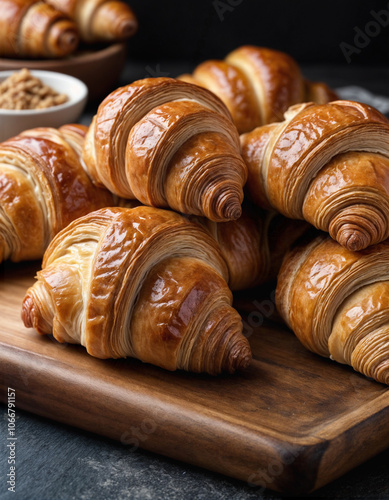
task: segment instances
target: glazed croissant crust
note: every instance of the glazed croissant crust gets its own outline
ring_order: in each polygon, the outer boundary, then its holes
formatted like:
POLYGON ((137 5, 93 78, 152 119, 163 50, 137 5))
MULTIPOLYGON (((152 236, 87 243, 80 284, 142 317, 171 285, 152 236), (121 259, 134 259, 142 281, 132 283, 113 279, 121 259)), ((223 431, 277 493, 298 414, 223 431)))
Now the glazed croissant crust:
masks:
POLYGON ((44 58, 65 57, 76 50, 79 40, 77 27, 74 22, 58 10, 42 1, 32 0, 0 0, 0 56, 14 56, 34 58, 44 58))
POLYGON ((201 64, 194 70, 193 75, 186 74, 178 77, 184 81, 200 85, 212 91, 221 98, 227 106, 240 133, 248 132, 259 126, 269 123, 282 121, 284 112, 293 104, 309 101, 324 103, 337 99, 336 94, 323 83, 309 82, 303 78, 299 66, 290 56, 282 52, 266 48, 251 46, 243 46, 230 53, 223 61, 215 60, 207 61, 201 64))
POLYGON ((137 31, 137 20, 132 10, 126 2, 117 0, 44 0, 49 4, 71 17, 76 23, 81 37, 85 42, 112 41, 119 41, 124 40, 132 36, 137 31))
POLYGON ((195 217, 190 219, 202 225, 218 244, 229 270, 229 286, 232 291, 243 290, 254 287, 276 278, 284 256, 298 238, 307 232, 309 225, 302 221, 291 220, 273 212, 244 208, 242 216, 235 221, 215 223, 205 218, 195 217))
POLYGON ((279 275, 276 293, 276 303, 281 315, 303 344, 313 352, 351 366, 357 371, 382 383, 389 384, 389 244, 388 240, 359 252, 350 252, 328 237, 321 235, 307 245, 294 249, 285 259, 279 275))
POLYGON ((41 258, 47 246, 55 234, 76 218, 96 209, 113 204, 113 197, 109 192, 94 186, 82 166, 80 157, 87 127, 80 125, 65 125, 58 130, 51 128, 39 128, 26 131, 19 135, 0 144, 0 262, 6 259, 17 261, 41 258))
POLYGON ((170 370, 180 369, 217 374, 223 371, 232 372, 247 365, 252 357, 249 345, 243 334, 240 316, 231 306, 232 295, 226 283, 228 270, 216 244, 202 228, 174 212, 141 206, 132 209, 120 208, 107 208, 89 214, 73 222, 56 236, 45 253, 42 269, 38 274, 38 280, 28 291, 23 303, 22 317, 26 326, 33 327, 41 334, 53 334, 58 341, 82 344, 92 356, 103 358, 134 357, 170 370))
MULTIPOLYGON (((238 220, 217 223, 203 217, 187 216, 190 221, 200 225, 216 242, 227 265, 229 277, 228 282, 229 288, 233 291, 243 290, 254 287, 276 278, 284 256, 296 241, 310 230, 311 226, 303 221, 288 219, 279 214, 259 209, 246 203, 243 207, 242 215, 238 220)), ((116 206, 131 208, 141 205, 138 201, 119 199, 116 206)))
POLYGON ((168 78, 149 78, 118 89, 112 93, 102 102, 87 134, 83 157, 89 171, 95 182, 121 197, 138 200, 145 205, 172 209, 182 213, 204 216, 215 221, 235 220, 240 216, 243 197, 243 188, 247 175, 247 168, 240 154, 239 136, 226 107, 214 94, 200 87, 168 78))
POLYGON ((247 191, 252 200, 260 206, 275 209, 289 218, 304 219, 319 229, 326 231, 344 247, 356 251, 384 240, 389 236, 389 121, 375 109, 363 104, 347 101, 336 101, 325 105, 309 103, 292 106, 286 114, 284 122, 260 127, 249 133, 241 136, 242 150, 249 172, 247 191))

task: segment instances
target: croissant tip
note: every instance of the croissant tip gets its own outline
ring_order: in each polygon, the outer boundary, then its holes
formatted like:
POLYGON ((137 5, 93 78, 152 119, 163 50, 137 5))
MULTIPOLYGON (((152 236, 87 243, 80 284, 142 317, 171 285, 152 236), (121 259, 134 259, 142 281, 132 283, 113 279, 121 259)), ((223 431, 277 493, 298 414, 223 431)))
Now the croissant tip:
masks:
POLYGON ((235 365, 235 370, 243 370, 247 368, 250 364, 252 360, 252 354, 250 348, 248 348, 246 352, 241 353, 240 357, 237 358, 237 362, 235 365))
POLYGON ((357 229, 348 228, 341 231, 337 239, 342 246, 348 250, 353 251, 359 251, 369 246, 370 242, 371 244, 368 234, 357 229))
POLYGON ((26 328, 32 328, 33 326, 33 322, 32 318, 34 310, 34 302, 32 298, 28 295, 27 294, 23 301, 21 314, 21 318, 26 328))
POLYGON ((225 371, 232 374, 236 371, 244 370, 248 367, 252 359, 252 354, 251 349, 246 339, 242 339, 235 343, 233 347, 229 352, 223 371, 225 371))
POLYGON ((240 204, 233 206, 227 212, 227 217, 231 220, 236 220, 240 218, 242 214, 242 209, 240 204))
POLYGON ((224 197, 221 202, 217 208, 218 221, 225 221, 236 220, 240 218, 242 214, 242 208, 240 202, 238 198, 224 197))
POLYGON ((71 54, 77 47, 79 42, 79 38, 77 34, 75 32, 71 31, 66 31, 59 36, 57 40, 57 46, 59 51, 65 55, 71 54))
POLYGON ((129 19, 125 19, 120 22, 120 23, 118 27, 118 33, 120 33, 120 38, 125 39, 129 38, 135 34, 137 30, 137 24, 135 20, 129 19))

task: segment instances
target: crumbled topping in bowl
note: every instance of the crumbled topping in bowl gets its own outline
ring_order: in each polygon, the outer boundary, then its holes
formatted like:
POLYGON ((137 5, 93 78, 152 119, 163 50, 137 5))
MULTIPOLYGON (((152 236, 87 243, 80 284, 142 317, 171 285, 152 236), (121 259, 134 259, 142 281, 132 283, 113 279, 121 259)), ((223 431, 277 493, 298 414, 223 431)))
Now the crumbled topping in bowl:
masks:
POLYGON ((59 105, 68 101, 68 96, 64 94, 60 94, 50 87, 46 85, 38 78, 32 75, 26 68, 14 73, 0 84, 0 108, 12 110, 43 109, 59 105))

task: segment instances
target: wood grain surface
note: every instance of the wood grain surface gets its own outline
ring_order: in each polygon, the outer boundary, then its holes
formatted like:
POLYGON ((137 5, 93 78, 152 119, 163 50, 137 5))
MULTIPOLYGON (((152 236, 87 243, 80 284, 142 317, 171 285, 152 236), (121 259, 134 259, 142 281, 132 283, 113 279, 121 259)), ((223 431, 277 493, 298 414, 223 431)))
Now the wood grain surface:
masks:
POLYGON ((346 472, 389 446, 389 389, 354 372, 349 368, 319 357, 305 350, 292 334, 279 325, 249 327, 262 322, 261 313, 271 308, 271 300, 260 301, 258 297, 245 298, 245 323, 254 355, 252 365, 243 373, 215 378, 210 376, 168 372, 135 360, 100 360, 90 357, 81 346, 62 345, 48 337, 40 337, 35 331, 25 329, 20 319, 21 302, 39 263, 18 264, 3 264, 0 269, 0 367, 1 399, 6 401, 7 387, 15 388, 17 406, 40 415, 121 441, 129 450, 140 447, 240 479, 258 488, 268 488, 293 494, 313 491, 346 472))

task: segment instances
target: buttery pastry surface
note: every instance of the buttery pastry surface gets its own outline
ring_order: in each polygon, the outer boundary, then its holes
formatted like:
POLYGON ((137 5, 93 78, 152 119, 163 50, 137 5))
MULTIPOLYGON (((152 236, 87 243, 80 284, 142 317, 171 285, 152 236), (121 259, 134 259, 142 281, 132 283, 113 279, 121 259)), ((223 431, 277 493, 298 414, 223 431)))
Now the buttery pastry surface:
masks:
POLYGON ((108 208, 93 212, 73 222, 57 235, 47 249, 37 281, 28 291, 24 300, 22 315, 25 325, 34 328, 41 334, 53 334, 58 341, 83 344, 91 355, 102 358, 134 357, 170 370, 180 369, 215 374, 225 371, 232 372, 247 365, 251 357, 250 347, 242 332, 240 315, 231 307, 232 295, 227 285, 228 269, 216 244, 202 228, 173 212, 143 206, 131 209, 121 208, 108 208))
POLYGON ((276 293, 276 303, 281 315, 303 344, 312 351, 323 356, 329 357, 341 363, 348 364, 361 373, 382 383, 389 384, 389 324, 388 320, 389 304, 389 244, 388 240, 358 252, 352 252, 344 248, 327 236, 321 235, 307 245, 295 249, 286 256, 279 275, 276 293))
MULTIPOLYGON (((203 217, 187 216, 190 221, 200 225, 216 242, 227 265, 229 278, 228 283, 230 290, 235 291, 251 288, 276 278, 284 256, 294 243, 310 229, 309 223, 288 219, 274 212, 268 212, 246 204, 243 208, 242 216, 238 220, 217 223, 203 217)), ((119 199, 118 206, 129 208, 133 208, 140 205, 138 201, 119 199)))
POLYGON ((210 92, 197 86, 167 78, 148 78, 117 89, 102 102, 88 132, 83 155, 84 161, 95 183, 104 186, 120 197, 138 200, 145 205, 172 209, 182 213, 204 216, 215 221, 236 220, 241 214, 241 204, 243 200, 243 186, 247 177, 247 168, 240 154, 239 135, 224 104, 210 92))
POLYGON ((309 225, 302 221, 290 220, 277 213, 260 210, 252 210, 245 208, 241 217, 235 221, 216 223, 205 218, 195 217, 190 219, 202 225, 217 242, 228 267, 229 273, 229 286, 232 291, 243 290, 257 286, 276 278, 284 256, 298 238, 307 232, 309 225))
POLYGON ((17 261, 41 258, 45 249, 55 234, 76 218, 96 209, 113 204, 113 197, 108 191, 95 187, 82 167, 80 155, 87 127, 79 125, 65 125, 59 129, 45 128, 31 129, 0 144, 0 261, 7 259, 17 261))
POLYGON ((293 106, 285 114, 286 121, 261 127, 241 136, 242 150, 248 169, 247 191, 254 202, 265 208, 273 208, 289 218, 305 219, 317 228, 326 231, 344 247, 357 251, 384 240, 389 236, 389 122, 381 113, 369 106, 349 101, 336 101, 327 104, 319 105, 308 103, 293 106))
POLYGON ((274 122, 282 121, 284 112, 291 106, 298 103, 309 101, 324 103, 337 99, 337 95, 325 84, 320 82, 310 82, 305 80, 296 61, 288 55, 282 52, 267 48, 251 46, 243 46, 228 54, 224 61, 212 60, 204 62, 195 69, 192 75, 187 74, 181 75, 178 79, 199 85, 212 91, 221 98, 227 106, 240 133, 248 132, 259 126, 274 122))

